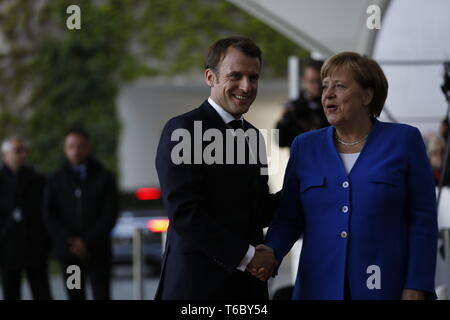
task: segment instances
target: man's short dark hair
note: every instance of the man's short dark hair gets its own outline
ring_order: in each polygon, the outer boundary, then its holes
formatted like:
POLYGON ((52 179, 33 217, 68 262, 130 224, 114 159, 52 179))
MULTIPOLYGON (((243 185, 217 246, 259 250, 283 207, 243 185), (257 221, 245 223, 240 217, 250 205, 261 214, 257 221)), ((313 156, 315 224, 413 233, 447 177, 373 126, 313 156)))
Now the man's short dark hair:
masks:
POLYGON ((67 138, 69 135, 74 134, 80 136, 85 139, 85 140, 89 142, 90 141, 90 137, 89 135, 84 129, 80 128, 72 128, 67 131, 64 137, 67 138))
POLYGON ((301 76, 303 76, 307 68, 310 68, 316 70, 320 75, 320 72, 324 62, 320 60, 308 59, 310 60, 305 61, 301 67, 301 76))
POLYGON ((261 49, 250 39, 245 37, 239 36, 234 36, 217 40, 209 49, 206 57, 205 64, 205 69, 211 69, 217 75, 217 67, 221 60, 223 59, 226 52, 229 47, 232 47, 240 51, 246 55, 250 57, 256 57, 259 61, 261 67, 262 65, 261 49))

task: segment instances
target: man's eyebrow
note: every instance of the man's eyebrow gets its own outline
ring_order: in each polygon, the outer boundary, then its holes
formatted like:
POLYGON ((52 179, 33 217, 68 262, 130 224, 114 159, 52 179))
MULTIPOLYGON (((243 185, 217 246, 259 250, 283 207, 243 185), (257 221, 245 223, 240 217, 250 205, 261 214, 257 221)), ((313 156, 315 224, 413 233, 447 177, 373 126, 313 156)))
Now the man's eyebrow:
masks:
MULTIPOLYGON (((242 76, 243 74, 243 72, 239 71, 231 71, 225 75, 226 77, 235 76, 242 76)), ((251 77, 258 77, 258 78, 260 77, 260 73, 249 73, 248 76, 251 77)))

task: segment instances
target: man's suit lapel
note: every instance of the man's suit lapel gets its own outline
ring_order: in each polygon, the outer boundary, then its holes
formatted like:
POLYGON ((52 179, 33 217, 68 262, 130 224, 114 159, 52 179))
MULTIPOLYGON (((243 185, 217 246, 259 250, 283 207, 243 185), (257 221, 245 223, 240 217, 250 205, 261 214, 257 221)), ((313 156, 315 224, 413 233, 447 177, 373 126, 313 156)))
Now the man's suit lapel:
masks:
POLYGON ((218 129, 222 132, 225 133, 226 128, 227 129, 226 125, 223 120, 213 107, 206 100, 200 107, 200 108, 205 116, 204 123, 203 124, 203 128, 214 128, 218 129))

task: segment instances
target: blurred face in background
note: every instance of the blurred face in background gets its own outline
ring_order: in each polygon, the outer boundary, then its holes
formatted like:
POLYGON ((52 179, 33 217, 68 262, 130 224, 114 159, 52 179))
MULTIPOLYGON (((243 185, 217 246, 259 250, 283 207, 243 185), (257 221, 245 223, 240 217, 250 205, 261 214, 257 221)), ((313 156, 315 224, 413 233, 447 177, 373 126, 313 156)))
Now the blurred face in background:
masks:
POLYGON ((78 134, 70 134, 65 138, 64 149, 65 155, 68 161, 73 165, 79 165, 85 162, 89 156, 91 152, 91 147, 88 141, 82 136, 78 134))
POLYGON ((24 142, 20 139, 12 139, 6 143, 5 150, 3 150, 3 160, 6 165, 11 169, 15 171, 24 165, 26 161, 28 153, 28 150, 24 142))
POLYGON ((306 92, 309 99, 312 99, 320 97, 322 92, 322 85, 319 71, 311 67, 307 67, 304 71, 302 78, 302 87, 305 92, 306 92))
POLYGON ((430 163, 433 169, 441 169, 443 161, 445 150, 444 148, 440 149, 434 149, 429 152, 429 155, 430 163))
POLYGON ((446 146, 445 140, 441 137, 432 137, 428 143, 427 148, 430 163, 433 169, 438 169, 438 170, 442 169, 443 164, 443 160, 445 156, 445 152, 446 146))
POLYGON ((439 128, 439 132, 442 138, 444 138, 446 142, 448 138, 449 129, 449 125, 447 121, 446 120, 442 120, 440 123, 439 128))

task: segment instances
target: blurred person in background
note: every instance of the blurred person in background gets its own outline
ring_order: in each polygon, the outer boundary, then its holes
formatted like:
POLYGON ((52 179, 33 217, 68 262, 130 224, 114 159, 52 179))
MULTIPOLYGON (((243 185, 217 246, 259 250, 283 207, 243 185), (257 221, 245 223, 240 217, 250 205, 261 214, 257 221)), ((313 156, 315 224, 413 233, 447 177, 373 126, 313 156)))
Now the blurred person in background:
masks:
POLYGON ((299 98, 288 102, 281 118, 275 127, 279 130, 279 147, 290 147, 295 137, 300 134, 315 129, 322 128, 329 125, 324 113, 321 102, 321 97, 322 89, 321 85, 320 72, 323 62, 316 60, 310 60, 305 63, 301 77, 301 88, 299 98))
MULTIPOLYGON (((427 151, 430 162, 433 172, 434 181, 436 186, 440 184, 442 173, 444 163, 443 162, 447 145, 443 137, 435 135, 429 137, 427 145, 427 151)), ((450 179, 449 168, 447 168, 446 178, 444 179, 443 186, 450 186, 450 179)))
POLYGON ((26 165, 28 150, 26 142, 23 138, 15 136, 6 138, 1 145, 3 164, 0 170, 0 263, 4 300, 21 300, 21 287, 22 273, 26 275, 34 300, 47 300, 51 299, 48 276, 48 260, 50 247, 50 242, 43 223, 43 195, 45 184, 45 178, 34 171, 31 167, 26 165))
POLYGON ((66 134, 64 142, 64 150, 66 158, 60 169, 50 176, 45 193, 45 220, 53 242, 54 251, 61 264, 62 272, 66 280, 71 275, 66 272, 68 266, 73 265, 79 266, 81 270, 81 289, 70 289, 66 287, 70 300, 86 300, 85 283, 85 277, 89 278, 95 300, 110 300, 111 254, 111 231, 115 224, 118 212, 118 196, 115 181, 113 174, 102 166, 91 154, 91 146, 88 134, 81 129, 72 129, 66 134))
MULTIPOLYGON (((303 243, 293 299, 389 299, 418 300, 435 298, 435 272, 437 256, 437 239, 438 235, 436 197, 431 168, 420 131, 416 128, 403 124, 382 122, 376 119, 382 111, 388 90, 388 82, 380 66, 373 60, 352 52, 343 52, 328 59, 321 70, 321 76, 323 88, 322 101, 327 118, 331 126, 300 135, 293 142, 289 162, 286 170, 279 209, 269 228, 265 241, 279 264, 298 238, 303 234, 303 243)), ((274 273, 274 268, 256 267, 251 272, 262 280, 266 280, 274 273)))
POLYGON ((442 120, 441 121, 439 127, 439 132, 440 136, 445 140, 446 143, 448 140, 449 126, 449 122, 448 117, 447 117, 442 120))

